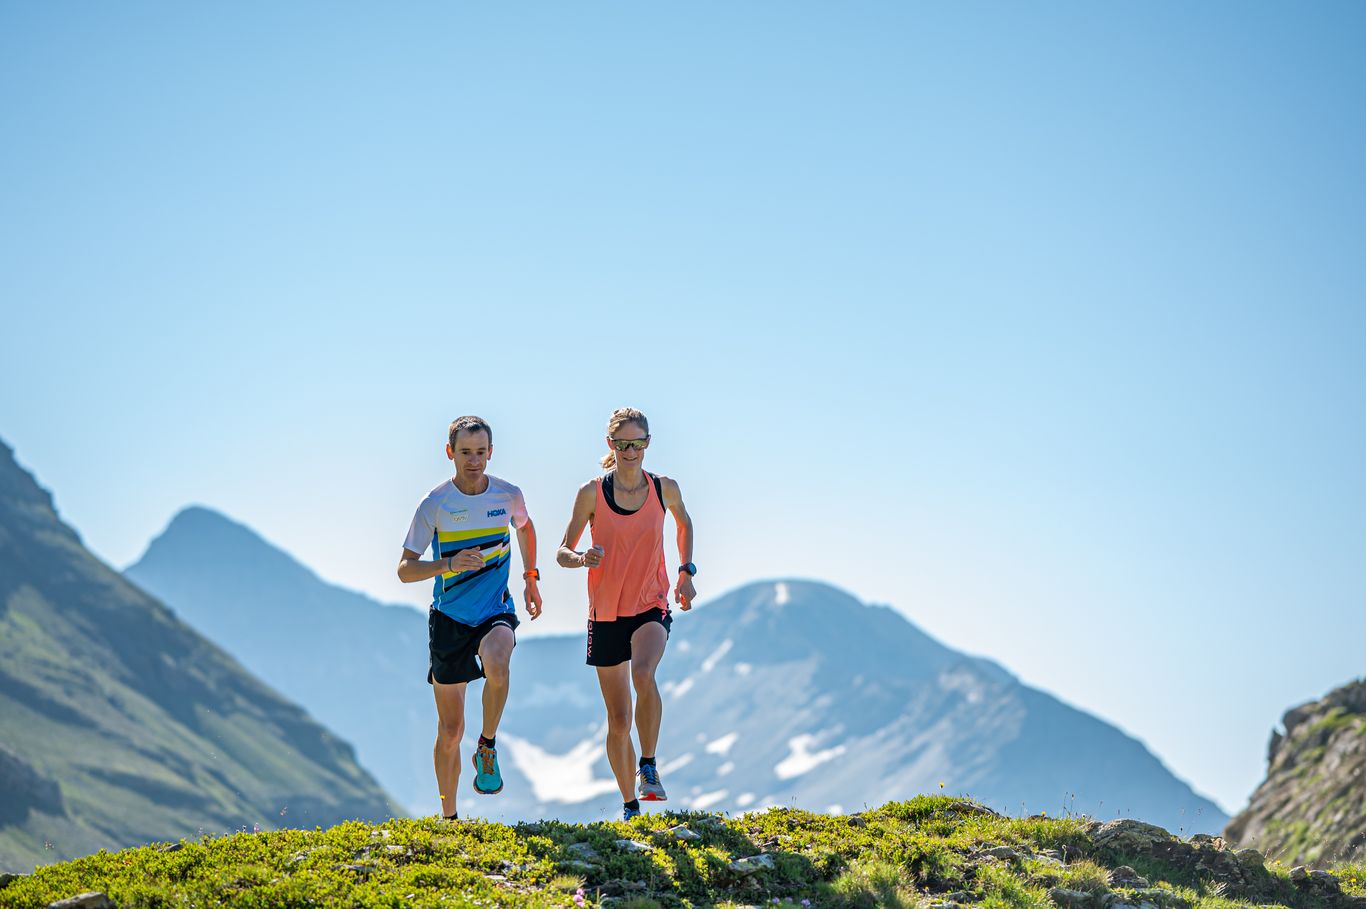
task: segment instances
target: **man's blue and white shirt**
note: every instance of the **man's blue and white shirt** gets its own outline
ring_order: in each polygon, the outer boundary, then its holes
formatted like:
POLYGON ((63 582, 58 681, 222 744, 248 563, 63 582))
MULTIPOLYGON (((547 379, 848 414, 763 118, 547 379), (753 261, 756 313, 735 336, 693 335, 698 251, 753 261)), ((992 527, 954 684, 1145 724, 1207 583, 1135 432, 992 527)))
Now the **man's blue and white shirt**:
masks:
POLYGON ((431 491, 417 509, 403 547, 422 556, 430 547, 433 559, 443 559, 468 548, 477 548, 483 556, 484 566, 476 570, 442 574, 435 577, 432 606, 461 624, 475 626, 498 614, 515 612, 514 602, 508 590, 511 540, 510 525, 521 529, 529 518, 520 488, 487 473, 488 486, 482 494, 465 496, 449 478, 431 491))

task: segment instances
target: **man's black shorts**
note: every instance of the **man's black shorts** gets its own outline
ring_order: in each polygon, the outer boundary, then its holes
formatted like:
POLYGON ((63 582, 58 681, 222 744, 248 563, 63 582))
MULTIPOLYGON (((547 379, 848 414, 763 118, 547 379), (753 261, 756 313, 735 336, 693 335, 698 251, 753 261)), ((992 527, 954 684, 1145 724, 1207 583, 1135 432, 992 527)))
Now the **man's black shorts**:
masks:
POLYGON ((497 625, 505 625, 514 630, 520 622, 514 612, 499 614, 476 626, 463 625, 436 609, 429 609, 429 668, 427 679, 429 683, 456 684, 484 677, 484 671, 478 659, 478 649, 484 637, 497 625))
POLYGON ((631 637, 636 630, 651 622, 659 622, 664 628, 667 636, 671 628, 672 616, 659 607, 640 614, 611 621, 595 621, 590 619, 588 623, 587 665, 606 667, 614 666, 631 659, 631 637))

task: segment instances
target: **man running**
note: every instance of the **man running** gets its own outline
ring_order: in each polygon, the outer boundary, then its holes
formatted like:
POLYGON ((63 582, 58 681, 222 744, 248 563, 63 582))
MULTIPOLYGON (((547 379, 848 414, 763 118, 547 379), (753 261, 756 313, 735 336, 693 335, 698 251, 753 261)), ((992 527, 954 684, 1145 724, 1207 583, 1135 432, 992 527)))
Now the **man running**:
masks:
POLYGON ((429 614, 429 682, 433 687, 439 722, 433 757, 444 818, 457 819, 456 792, 460 774, 460 745, 464 730, 466 683, 483 676, 483 721, 477 751, 473 758, 475 792, 492 796, 503 788, 495 746, 496 731, 508 696, 510 659, 519 622, 508 587, 510 556, 509 522, 515 528, 524 571, 523 603, 533 621, 542 612, 536 565, 536 536, 520 488, 484 472, 493 450, 490 425, 477 416, 462 416, 450 424, 445 454, 454 462, 456 474, 433 489, 419 505, 408 532, 398 570, 399 580, 408 583, 435 578, 433 600, 429 614), (433 559, 421 560, 430 547, 433 559))
POLYGON ((620 408, 610 416, 607 434, 608 453, 600 463, 610 472, 583 485, 577 496, 571 518, 556 559, 564 567, 587 567, 589 608, 587 663, 595 667, 608 714, 607 755, 623 799, 624 820, 640 815, 639 800, 663 801, 667 798, 655 761, 663 706, 654 676, 665 649, 672 621, 669 611, 670 584, 664 555, 663 528, 666 510, 674 515, 680 564, 673 592, 675 602, 686 612, 694 599, 693 526, 676 481, 644 472, 643 461, 650 439, 648 421, 638 409, 620 408), (641 751, 638 768, 631 738, 632 686, 636 696, 634 715, 641 751), (583 553, 573 550, 589 523, 593 545, 583 553))

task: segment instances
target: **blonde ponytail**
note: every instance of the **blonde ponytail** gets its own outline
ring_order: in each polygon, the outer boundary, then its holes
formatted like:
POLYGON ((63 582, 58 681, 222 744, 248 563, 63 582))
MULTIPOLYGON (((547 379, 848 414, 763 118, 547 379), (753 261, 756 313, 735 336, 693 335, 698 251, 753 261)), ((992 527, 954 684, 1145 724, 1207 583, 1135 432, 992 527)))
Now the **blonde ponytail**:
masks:
MULTIPOLYGON (((618 409, 613 412, 607 425, 607 435, 610 439, 625 423, 636 423, 647 436, 649 432, 648 422, 644 414, 635 408, 624 407, 618 409)), ((614 469, 616 462, 616 456, 615 451, 609 451, 600 461, 602 467, 606 470, 614 469)))

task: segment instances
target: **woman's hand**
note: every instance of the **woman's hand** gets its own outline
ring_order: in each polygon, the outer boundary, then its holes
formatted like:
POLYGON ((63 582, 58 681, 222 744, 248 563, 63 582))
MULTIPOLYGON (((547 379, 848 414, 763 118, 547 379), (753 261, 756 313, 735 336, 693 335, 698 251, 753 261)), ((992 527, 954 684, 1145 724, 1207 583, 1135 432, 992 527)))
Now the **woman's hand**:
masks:
POLYGON ((696 595, 692 577, 686 572, 680 572, 674 593, 675 601, 684 612, 690 610, 692 601, 696 595))

